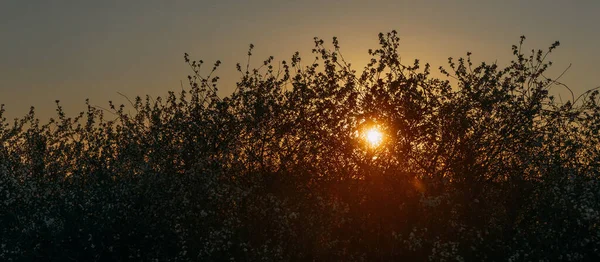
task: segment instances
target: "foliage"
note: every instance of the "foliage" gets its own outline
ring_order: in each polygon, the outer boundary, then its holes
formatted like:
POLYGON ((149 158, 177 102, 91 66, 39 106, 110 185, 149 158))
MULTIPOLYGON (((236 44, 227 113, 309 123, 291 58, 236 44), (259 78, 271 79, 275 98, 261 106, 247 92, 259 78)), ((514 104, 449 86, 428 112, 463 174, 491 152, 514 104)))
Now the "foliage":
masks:
POLYGON ((123 105, 104 110, 88 105, 88 110, 73 118, 66 116, 57 100, 57 117, 42 125, 33 112, 11 124, 4 117, 0 122, 0 259, 6 261, 38 260, 251 261, 388 261, 404 259, 411 261, 575 261, 600 259, 600 110, 597 89, 565 103, 557 102, 549 93, 550 87, 563 85, 543 75, 551 64, 545 59, 559 44, 525 55, 522 49, 524 38, 513 48, 514 60, 504 68, 489 63, 473 64, 470 53, 455 62, 451 57, 441 79, 432 76, 428 63, 401 64, 398 33, 379 34, 380 48, 368 51, 372 61, 359 74, 344 60, 336 37, 328 49, 322 40, 315 37, 314 62, 305 65, 297 52, 290 60, 275 64, 271 56, 258 68, 250 70, 251 44, 246 67, 237 65, 241 78, 234 93, 222 99, 217 94, 218 77, 212 75, 221 63, 217 61, 209 74, 202 74, 203 62, 184 57, 194 74, 189 77, 190 88, 155 100, 148 96, 130 101, 134 113, 127 113, 123 105), (375 125, 385 133, 382 145, 370 148, 361 138, 360 131, 375 125), (114 119, 105 119, 106 111, 114 115, 114 119))

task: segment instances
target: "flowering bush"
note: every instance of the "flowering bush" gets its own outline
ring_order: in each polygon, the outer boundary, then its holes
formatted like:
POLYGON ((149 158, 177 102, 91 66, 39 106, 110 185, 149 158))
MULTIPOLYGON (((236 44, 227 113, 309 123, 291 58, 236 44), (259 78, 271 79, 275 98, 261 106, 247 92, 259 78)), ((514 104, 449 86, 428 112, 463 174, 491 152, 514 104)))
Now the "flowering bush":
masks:
POLYGON ((600 109, 597 89, 564 103, 555 100, 547 91, 553 86, 565 86, 546 76, 547 56, 558 46, 558 41, 546 51, 522 52, 523 39, 513 49, 515 59, 505 69, 489 63, 473 64, 470 53, 456 61, 450 58, 442 79, 430 76, 430 65, 401 63, 397 33, 379 34, 380 48, 368 51, 372 59, 359 74, 342 56, 337 38, 328 49, 322 39, 315 39, 314 61, 305 65, 297 52, 290 60, 275 64, 272 57, 255 69, 237 64, 241 77, 233 94, 224 98, 217 97, 217 62, 208 73, 202 72, 204 63, 184 56, 192 71, 188 89, 158 99, 136 97, 128 106, 109 104, 109 110, 88 105, 88 110, 72 118, 66 116, 57 100, 57 117, 42 125, 33 112, 11 123, 0 116, 0 257, 4 261, 54 260, 233 261, 369 261, 373 260, 490 261, 600 260, 600 109), (359 134, 363 128, 377 126, 384 135, 379 146, 368 146, 359 134))

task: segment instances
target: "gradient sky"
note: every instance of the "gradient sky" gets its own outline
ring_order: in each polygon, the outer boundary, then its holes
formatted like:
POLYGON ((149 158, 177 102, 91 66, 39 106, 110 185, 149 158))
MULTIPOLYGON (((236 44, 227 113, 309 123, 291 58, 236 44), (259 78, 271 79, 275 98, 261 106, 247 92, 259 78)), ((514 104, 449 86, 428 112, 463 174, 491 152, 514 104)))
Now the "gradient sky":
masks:
POLYGON ((306 61, 312 57, 313 37, 317 36, 329 41, 333 35, 340 39, 343 54, 352 64, 362 67, 367 58, 367 49, 377 47, 377 33, 397 29, 401 38, 401 55, 405 62, 417 58, 436 66, 443 65, 449 56, 458 57, 473 51, 475 61, 495 61, 503 65, 510 61, 511 45, 517 43, 520 35, 527 35, 526 48, 546 48, 555 40, 561 41, 561 46, 551 58, 555 65, 553 72, 559 73, 572 62, 572 68, 561 80, 578 93, 600 85, 600 30, 600 1, 409 1, 397 0, 375 1, 290 1, 278 0, 236 1, 232 0, 204 1, 149 0, 139 1, 61 1, 0 0, 0 103, 6 104, 8 118, 23 116, 31 105, 35 106, 41 118, 54 116, 54 100, 59 99, 69 114, 74 114, 84 109, 85 98, 90 98, 92 104, 106 106, 108 100, 124 103, 117 91, 131 97, 148 94, 154 97, 164 95, 170 90, 177 91, 190 72, 183 59, 183 53, 188 52, 194 60, 200 59, 212 63, 219 58, 223 63, 218 73, 223 80, 220 85, 222 97, 231 92, 239 76, 235 71, 235 63, 245 61, 248 44, 255 44, 255 64, 272 54, 277 61, 290 58, 294 51, 299 51, 306 61))

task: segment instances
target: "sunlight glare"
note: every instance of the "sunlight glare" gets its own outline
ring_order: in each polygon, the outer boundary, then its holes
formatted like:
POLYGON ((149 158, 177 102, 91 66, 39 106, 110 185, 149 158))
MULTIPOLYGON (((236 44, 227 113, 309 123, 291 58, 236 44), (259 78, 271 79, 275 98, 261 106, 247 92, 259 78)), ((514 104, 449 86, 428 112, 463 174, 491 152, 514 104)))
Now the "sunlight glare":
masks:
POLYGON ((366 131, 366 139, 369 144, 374 147, 378 146, 381 142, 383 137, 382 133, 376 128, 372 128, 366 131))

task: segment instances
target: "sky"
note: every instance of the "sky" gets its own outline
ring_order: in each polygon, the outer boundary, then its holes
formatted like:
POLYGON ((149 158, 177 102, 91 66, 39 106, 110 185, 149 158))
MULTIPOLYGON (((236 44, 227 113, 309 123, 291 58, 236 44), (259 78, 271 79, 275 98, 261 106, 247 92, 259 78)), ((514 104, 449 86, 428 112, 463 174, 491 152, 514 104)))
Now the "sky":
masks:
POLYGON ((0 0, 0 104, 5 104, 7 118, 22 117, 32 105, 41 119, 55 116, 55 100, 60 100, 67 113, 72 116, 85 109, 85 99, 89 97, 91 104, 107 107, 109 100, 126 103, 119 93, 130 97, 150 95, 154 97, 166 95, 168 91, 179 91, 191 72, 183 58, 185 51, 195 60, 201 59, 210 64, 219 59, 223 62, 217 74, 222 80, 219 85, 220 96, 231 94, 240 75, 235 71, 235 63, 245 63, 249 43, 256 45, 251 66, 258 65, 271 54, 277 61, 288 60, 296 50, 307 60, 312 59, 313 37, 319 37, 328 42, 334 36, 338 37, 345 58, 355 65, 362 67, 368 59, 367 49, 378 47, 377 33, 397 30, 401 39, 400 54, 404 62, 418 58, 437 67, 446 63, 448 57, 460 57, 470 50, 474 60, 508 64, 511 59, 511 45, 517 44, 521 35, 526 35, 525 49, 545 49, 557 40, 562 44, 550 58, 555 64, 550 76, 556 76, 571 64, 571 68, 561 80, 577 94, 600 85, 600 37, 598 33, 600 1, 512 1, 450 1, 413 1, 395 0, 369 1, 311 0, 295 1, 273 0, 238 1, 230 0, 161 1, 157 0, 131 1, 0 0))

